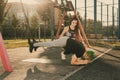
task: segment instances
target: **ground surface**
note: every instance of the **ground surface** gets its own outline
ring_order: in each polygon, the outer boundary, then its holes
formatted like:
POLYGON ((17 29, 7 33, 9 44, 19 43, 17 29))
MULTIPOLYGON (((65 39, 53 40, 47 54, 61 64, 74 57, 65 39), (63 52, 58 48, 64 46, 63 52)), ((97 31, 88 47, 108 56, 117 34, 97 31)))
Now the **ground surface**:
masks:
MULTIPOLYGON (((13 71, 10 73, 4 73, 3 66, 4 65, 0 64, 0 80, 120 80, 119 73, 120 75, 120 51, 118 50, 112 50, 99 58, 98 58, 91 63, 85 66, 74 66, 70 65, 70 55, 67 56, 67 60, 63 61, 62 61, 60 57, 60 52, 63 50, 60 48, 39 48, 36 52, 30 53, 29 54, 28 47, 20 47, 22 48, 8 49, 7 50, 7 51, 10 61, 12 65, 13 71)), ((95 51, 95 56, 97 57, 102 54, 106 51, 108 50, 108 48, 94 47, 95 48, 91 49, 95 51)))

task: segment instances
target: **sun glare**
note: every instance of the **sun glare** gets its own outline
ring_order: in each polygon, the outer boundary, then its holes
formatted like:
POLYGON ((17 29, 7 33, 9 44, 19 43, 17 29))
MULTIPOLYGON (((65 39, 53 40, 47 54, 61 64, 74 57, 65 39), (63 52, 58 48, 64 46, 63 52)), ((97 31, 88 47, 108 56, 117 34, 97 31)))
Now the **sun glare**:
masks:
MULTIPOLYGON (((46 1, 44 0, 22 0, 23 4, 24 3, 31 4, 41 3, 46 1)), ((8 0, 8 2, 20 2, 21 0, 8 0)), ((54 2, 56 0, 50 0, 54 2)))
MULTIPOLYGON (((35 4, 38 3, 34 0, 22 0, 23 4, 24 3, 31 4, 35 4)), ((8 2, 20 2, 21 0, 8 0, 8 2)))

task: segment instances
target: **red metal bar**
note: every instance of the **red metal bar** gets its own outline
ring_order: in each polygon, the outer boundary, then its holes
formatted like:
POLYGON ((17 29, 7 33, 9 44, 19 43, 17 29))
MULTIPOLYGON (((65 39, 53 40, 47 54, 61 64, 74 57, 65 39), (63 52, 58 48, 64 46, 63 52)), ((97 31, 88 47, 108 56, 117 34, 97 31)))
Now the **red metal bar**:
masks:
MULTIPOLYGON (((87 45, 87 47, 90 47, 90 45, 87 38, 81 23, 76 12, 76 9, 75 11, 73 5, 71 1, 69 2, 67 1, 68 4, 72 11, 73 9, 74 13, 74 14, 78 20, 80 30, 82 34, 81 38, 80 36, 77 36, 77 37, 79 40, 82 39, 83 36, 84 41, 87 45)), ((58 27, 58 29, 56 34, 56 38, 58 38, 59 37, 60 29, 62 25, 64 18, 66 14, 65 10, 62 17, 62 18, 58 27)))
POLYGON ((12 70, 12 68, 7 54, 4 44, 3 39, 0 31, 0 55, 4 68, 5 71, 7 72, 11 72, 12 70))
POLYGON ((62 24, 64 20, 64 18, 66 14, 65 10, 63 13, 63 15, 59 24, 56 35, 56 39, 59 38, 59 34, 61 29, 62 24))
POLYGON ((74 13, 79 22, 79 27, 82 34, 84 40, 87 45, 87 47, 90 47, 90 45, 87 38, 83 28, 81 23, 75 10, 74 13))

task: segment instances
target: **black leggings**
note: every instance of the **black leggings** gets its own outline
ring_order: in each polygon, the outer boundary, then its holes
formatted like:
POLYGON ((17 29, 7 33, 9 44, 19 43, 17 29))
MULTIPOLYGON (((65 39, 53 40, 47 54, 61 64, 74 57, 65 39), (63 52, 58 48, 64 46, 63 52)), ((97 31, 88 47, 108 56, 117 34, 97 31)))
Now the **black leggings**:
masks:
POLYGON ((67 41, 66 46, 64 48, 65 50, 64 54, 69 54, 74 53, 78 59, 79 58, 82 57, 85 52, 85 48, 83 44, 80 42, 76 40, 69 38, 67 41))

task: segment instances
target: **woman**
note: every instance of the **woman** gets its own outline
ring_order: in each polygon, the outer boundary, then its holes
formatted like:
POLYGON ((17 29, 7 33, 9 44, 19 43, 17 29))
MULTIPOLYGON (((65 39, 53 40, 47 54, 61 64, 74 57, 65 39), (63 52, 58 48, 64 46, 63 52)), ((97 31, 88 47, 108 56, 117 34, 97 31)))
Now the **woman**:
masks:
POLYGON ((42 46, 49 47, 64 47, 65 50, 63 54, 62 52, 62 57, 64 57, 66 53, 67 54, 73 53, 76 54, 72 56, 71 63, 72 65, 76 65, 87 64, 88 62, 88 60, 82 60, 81 58, 85 52, 86 51, 84 46, 82 42, 83 42, 83 41, 80 34, 78 26, 78 20, 77 18, 73 18, 71 21, 69 26, 64 27, 64 28, 60 36, 60 38, 53 41, 47 42, 35 42, 35 41, 34 39, 32 43, 29 38, 28 41, 28 42, 30 46, 30 52, 32 52, 33 48, 35 51, 38 47, 42 46))

